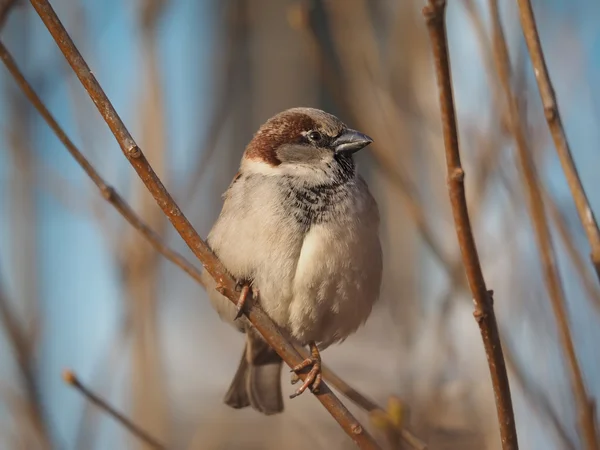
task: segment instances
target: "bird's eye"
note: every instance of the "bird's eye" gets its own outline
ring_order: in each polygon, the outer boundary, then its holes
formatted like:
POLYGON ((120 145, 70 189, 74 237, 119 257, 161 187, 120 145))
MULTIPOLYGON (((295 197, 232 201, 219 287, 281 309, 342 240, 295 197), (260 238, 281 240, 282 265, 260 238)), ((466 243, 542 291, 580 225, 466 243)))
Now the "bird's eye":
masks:
POLYGON ((308 133, 308 138, 313 142, 318 142, 322 140, 322 135, 320 132, 316 131, 312 131, 308 133))

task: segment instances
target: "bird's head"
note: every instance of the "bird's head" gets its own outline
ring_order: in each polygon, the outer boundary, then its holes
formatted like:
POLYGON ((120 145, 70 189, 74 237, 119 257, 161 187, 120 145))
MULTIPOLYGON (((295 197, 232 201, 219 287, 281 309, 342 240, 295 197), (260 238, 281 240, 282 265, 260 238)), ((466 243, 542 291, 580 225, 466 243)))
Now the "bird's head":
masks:
POLYGON ((276 176, 281 175, 304 178, 306 182, 320 184, 339 176, 354 176, 354 164, 352 155, 372 142, 370 137, 348 127, 336 117, 321 110, 310 108, 292 108, 276 115, 262 125, 246 148, 242 161, 242 171, 276 176))

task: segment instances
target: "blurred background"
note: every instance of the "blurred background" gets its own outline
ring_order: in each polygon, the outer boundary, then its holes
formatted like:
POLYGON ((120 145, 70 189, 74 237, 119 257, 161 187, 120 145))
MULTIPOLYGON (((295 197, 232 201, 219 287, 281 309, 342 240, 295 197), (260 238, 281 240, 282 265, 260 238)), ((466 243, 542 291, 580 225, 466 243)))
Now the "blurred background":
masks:
MULTIPOLYGON (((366 325, 342 344, 324 351, 323 360, 358 391, 385 407, 391 395, 402 400, 404 424, 432 449, 499 449, 500 441, 489 372, 462 267, 448 200, 438 100, 429 41, 421 13, 422 1, 364 0, 147 0, 127 1, 55 0, 51 3, 117 110, 163 181, 203 237, 220 212, 221 198, 236 171, 245 146, 258 126, 275 113, 295 105, 325 108, 376 141, 356 158, 381 208, 385 271, 381 301, 366 325)), ((173 449, 343 449, 355 446, 311 394, 287 401, 284 414, 266 418, 250 409, 231 410, 221 402, 242 352, 243 336, 218 319, 200 286, 152 249, 103 198, 32 107, 3 66, 0 78, 0 449, 141 449, 148 448, 61 380, 61 371, 70 367, 86 385, 173 449)), ((528 212, 525 191, 492 58, 489 4, 483 0, 450 0, 447 19, 459 130, 471 217, 488 287, 494 290, 495 306, 508 367, 520 444, 523 449, 581 449, 576 410, 528 212)), ((567 302, 571 332, 590 397, 600 396, 600 288, 589 260, 589 248, 548 131, 514 2, 501 2, 500 14, 511 53, 513 87, 541 184, 567 302)), ((144 188, 29 2, 0 0, 0 36, 39 95, 96 169, 170 245, 196 261, 144 188)), ((590 0, 533 1, 547 61, 576 163, 595 212, 600 210, 599 93, 594 84, 600 75, 600 3, 590 0)), ((342 399, 387 448, 411 448, 391 444, 363 410, 342 399)))

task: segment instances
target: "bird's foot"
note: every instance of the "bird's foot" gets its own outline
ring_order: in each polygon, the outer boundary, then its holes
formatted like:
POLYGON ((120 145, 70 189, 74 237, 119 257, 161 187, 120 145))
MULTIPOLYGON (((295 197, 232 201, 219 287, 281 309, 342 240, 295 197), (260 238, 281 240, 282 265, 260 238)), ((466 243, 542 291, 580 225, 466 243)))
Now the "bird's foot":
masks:
POLYGON ((315 342, 311 343, 310 342, 311 356, 291 369, 293 373, 291 383, 294 384, 299 381, 298 373, 307 368, 311 367, 302 384, 289 398, 294 398, 302 394, 309 386, 313 393, 317 394, 322 380, 321 365, 321 357, 315 342))
POLYGON ((235 320, 239 319, 243 315, 245 306, 248 298, 251 294, 253 300, 257 300, 259 293, 258 288, 254 286, 250 283, 243 281, 245 282, 238 282, 236 286, 237 289, 240 289, 240 295, 236 305, 236 313, 235 320))

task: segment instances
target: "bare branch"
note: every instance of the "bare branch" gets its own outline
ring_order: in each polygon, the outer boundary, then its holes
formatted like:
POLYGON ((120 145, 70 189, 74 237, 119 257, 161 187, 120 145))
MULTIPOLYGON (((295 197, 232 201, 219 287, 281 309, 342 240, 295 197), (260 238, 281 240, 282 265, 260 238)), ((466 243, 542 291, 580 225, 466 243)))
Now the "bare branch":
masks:
POLYGON ((586 233, 591 249, 591 259, 596 271, 599 281, 600 279, 600 230, 577 171, 564 130, 558 107, 554 90, 549 75, 542 49, 532 7, 530 0, 517 0, 522 28, 533 66, 546 119, 567 181, 581 222, 586 233))
POLYGON ((25 94, 70 153, 98 188, 105 200, 111 204, 133 227, 143 234, 156 250, 187 273, 202 285, 201 276, 201 271, 195 267, 180 254, 169 248, 158 234, 153 231, 131 208, 112 186, 108 185, 68 137, 19 70, 14 60, 4 45, 0 41, 0 57, 25 94))
POLYGON ((166 446, 159 442, 152 436, 138 426, 125 416, 119 412, 102 398, 95 394, 84 385, 80 381, 72 371, 67 370, 63 372, 63 380, 68 384, 72 386, 80 392, 88 400, 96 405, 117 421, 134 435, 151 447, 158 450, 166 450, 166 446))
POLYGON ((521 116, 520 108, 511 86, 511 76, 510 61, 505 37, 501 26, 497 0, 489 0, 492 22, 494 58, 501 85, 504 92, 508 109, 510 130, 514 136, 523 181, 528 197, 529 214, 533 225, 547 289, 557 324, 560 341, 567 359, 572 388, 578 410, 580 433, 587 449, 591 450, 598 449, 593 405, 586 391, 582 373, 577 358, 569 326, 564 291, 561 283, 550 231, 547 221, 541 187, 523 127, 524 120, 521 116))
POLYGON ((434 57, 440 100, 447 165, 448 187, 458 239, 469 284, 474 297, 475 307, 474 316, 479 325, 488 361, 495 397, 502 444, 504 450, 518 450, 518 444, 509 383, 493 306, 492 292, 487 290, 480 264, 477 250, 471 228, 464 187, 464 173, 461 163, 448 52, 445 22, 446 0, 430 0, 423 10, 429 33, 434 57))
MULTIPOLYGON (((169 220, 206 269, 220 286, 220 292, 235 303, 238 297, 235 280, 228 274, 225 268, 204 241, 200 237, 166 189, 148 162, 142 151, 132 137, 77 49, 47 0, 31 0, 32 4, 92 99, 117 140, 123 152, 169 220)), ((369 449, 379 448, 375 441, 337 398, 326 385, 322 384, 319 393, 314 394, 360 448, 369 449)), ((278 329, 257 304, 246 313, 252 324, 290 367, 300 363, 302 359, 298 352, 284 338, 278 329)), ((301 378, 307 376, 302 373, 301 378)))

